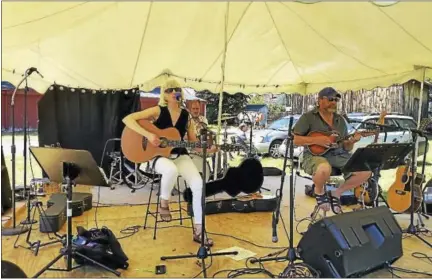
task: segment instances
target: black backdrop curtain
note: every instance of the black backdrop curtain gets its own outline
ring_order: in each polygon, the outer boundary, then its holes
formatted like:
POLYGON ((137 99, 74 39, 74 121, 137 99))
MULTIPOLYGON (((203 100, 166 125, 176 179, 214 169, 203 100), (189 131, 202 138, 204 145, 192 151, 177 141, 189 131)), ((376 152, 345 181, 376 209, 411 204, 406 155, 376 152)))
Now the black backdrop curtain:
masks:
MULTIPOLYGON (((88 150, 92 155, 97 163, 100 164, 104 147, 107 139, 120 138, 124 127, 122 120, 125 116, 133 112, 140 110, 140 97, 138 88, 122 90, 95 90, 76 88, 71 88, 59 85, 52 85, 47 91, 38 103, 38 112, 39 124, 38 128, 39 146, 44 146, 59 145, 63 148, 88 150)), ((106 155, 103 160, 103 168, 108 175, 111 160, 106 155)), ((113 141, 107 145, 107 151, 113 151, 114 146, 113 141)), ((119 144, 117 141, 116 150, 119 151, 119 144)))

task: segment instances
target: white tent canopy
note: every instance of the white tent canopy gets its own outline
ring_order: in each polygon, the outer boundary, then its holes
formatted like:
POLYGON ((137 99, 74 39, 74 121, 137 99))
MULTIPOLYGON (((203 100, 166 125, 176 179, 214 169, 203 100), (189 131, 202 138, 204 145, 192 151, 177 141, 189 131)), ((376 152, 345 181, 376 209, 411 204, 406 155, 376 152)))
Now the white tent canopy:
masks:
POLYGON ((326 86, 333 86, 340 90, 370 88, 404 82, 410 79, 432 78, 432 26, 430 19, 432 12, 432 2, 399 2, 392 5, 369 2, 320 2, 309 4, 297 2, 84 2, 3 2, 2 33, 2 79, 17 84, 22 78, 21 74, 29 67, 36 67, 44 75, 43 79, 34 74, 28 85, 43 93, 51 83, 95 89, 116 89, 140 86, 142 90, 151 90, 166 76, 165 71, 174 74, 185 86, 219 92, 221 88, 222 72, 222 62, 226 38, 225 80, 223 90, 232 93, 240 92, 249 93, 285 92, 314 93, 326 86))

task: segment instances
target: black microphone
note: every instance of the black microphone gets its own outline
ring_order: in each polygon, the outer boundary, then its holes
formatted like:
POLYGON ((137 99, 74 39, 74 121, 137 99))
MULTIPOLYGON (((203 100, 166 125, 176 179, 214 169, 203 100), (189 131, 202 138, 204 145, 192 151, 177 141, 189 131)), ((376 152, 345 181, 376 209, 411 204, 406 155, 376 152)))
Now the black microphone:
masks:
POLYGON ((181 93, 176 93, 175 97, 176 95, 176 100, 179 101, 181 100, 181 93))
POLYGON ((34 72, 35 72, 40 76, 43 78, 45 77, 36 69, 38 68, 32 67, 30 68, 26 71, 27 75, 28 76, 29 76, 34 72))
POLYGON ((277 230, 276 227, 277 229, 278 217, 274 215, 278 214, 274 212, 273 211, 272 218, 272 231, 273 229, 272 238, 272 242, 274 243, 278 242, 277 230))

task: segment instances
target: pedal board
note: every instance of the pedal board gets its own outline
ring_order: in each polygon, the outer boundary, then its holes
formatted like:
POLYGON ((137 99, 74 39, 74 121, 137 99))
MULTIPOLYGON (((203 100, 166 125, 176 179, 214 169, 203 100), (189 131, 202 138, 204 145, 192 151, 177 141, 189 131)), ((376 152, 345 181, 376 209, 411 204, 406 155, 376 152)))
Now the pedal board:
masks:
MULTIPOLYGON (((66 194, 62 193, 53 193, 47 203, 48 208, 45 211, 45 216, 40 216, 40 231, 45 233, 49 233, 58 232, 65 223, 66 221, 66 194)), ((71 206, 72 212, 72 217, 80 216, 86 211, 90 210, 92 207, 92 193, 73 193, 71 206)))

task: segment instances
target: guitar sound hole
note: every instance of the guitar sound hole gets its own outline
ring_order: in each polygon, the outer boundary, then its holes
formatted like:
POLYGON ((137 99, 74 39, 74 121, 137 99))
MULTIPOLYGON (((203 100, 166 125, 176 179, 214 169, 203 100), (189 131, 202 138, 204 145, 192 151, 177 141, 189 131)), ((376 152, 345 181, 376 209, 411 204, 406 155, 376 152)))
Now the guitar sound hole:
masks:
POLYGON ((162 148, 166 148, 168 146, 168 142, 166 141, 169 141, 165 138, 160 138, 160 143, 159 147, 162 148))
POLYGON ((142 141, 142 145, 144 151, 145 150, 147 149, 148 139, 144 137, 142 141))

